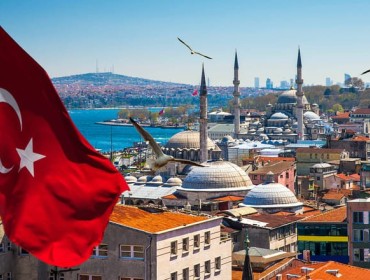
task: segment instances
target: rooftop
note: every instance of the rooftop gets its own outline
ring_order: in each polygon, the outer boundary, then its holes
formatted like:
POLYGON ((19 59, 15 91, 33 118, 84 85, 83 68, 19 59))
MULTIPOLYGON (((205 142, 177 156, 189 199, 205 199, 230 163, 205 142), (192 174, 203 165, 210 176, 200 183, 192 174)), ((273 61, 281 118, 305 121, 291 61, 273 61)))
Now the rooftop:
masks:
POLYGON ((340 223, 346 221, 346 206, 344 206, 332 210, 321 213, 317 215, 311 216, 307 218, 306 218, 301 222, 327 222, 325 223, 336 222, 340 223))
POLYGON ((182 226, 193 224, 203 221, 208 220, 208 218, 201 216, 194 216, 186 214, 172 212, 162 211, 151 213, 147 211, 135 207, 123 205, 116 205, 110 217, 110 222, 144 231, 152 233, 156 233, 167 230, 176 228, 182 226))
POLYGON ((286 171, 296 164, 294 163, 296 162, 288 161, 275 161, 268 163, 254 171, 249 172, 249 174, 266 174, 266 173, 271 171, 272 173, 276 175, 281 174, 281 173, 286 171))
POLYGON ((297 154, 300 153, 313 153, 317 154, 326 153, 340 153, 344 151, 346 149, 338 149, 320 148, 299 148, 296 150, 297 154))

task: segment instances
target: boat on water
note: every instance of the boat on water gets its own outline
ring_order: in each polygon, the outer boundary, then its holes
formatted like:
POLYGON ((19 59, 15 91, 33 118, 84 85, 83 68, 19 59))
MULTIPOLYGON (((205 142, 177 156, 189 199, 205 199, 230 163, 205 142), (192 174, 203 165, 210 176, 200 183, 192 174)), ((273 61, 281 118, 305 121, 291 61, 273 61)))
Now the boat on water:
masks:
MULTIPOLYGON (((108 120, 94 123, 101 125, 120 126, 133 126, 128 120, 122 119, 111 119, 113 120, 108 120)), ((138 123, 143 127, 151 127, 167 129, 186 129, 186 125, 176 124, 164 125, 158 124, 154 125, 149 123, 138 123)))

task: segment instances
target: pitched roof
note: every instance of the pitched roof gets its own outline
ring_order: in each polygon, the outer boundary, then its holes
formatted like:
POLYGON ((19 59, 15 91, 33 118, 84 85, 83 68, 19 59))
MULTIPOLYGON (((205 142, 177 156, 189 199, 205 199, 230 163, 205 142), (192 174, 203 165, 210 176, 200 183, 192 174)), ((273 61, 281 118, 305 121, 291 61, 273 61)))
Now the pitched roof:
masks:
POLYGON ((348 118, 349 120, 350 112, 343 112, 345 113, 341 113, 335 116, 333 116, 330 118, 334 120, 337 119, 344 119, 348 118))
POLYGON ((342 193, 333 192, 329 192, 325 194, 324 195, 322 198, 324 200, 340 200, 344 197, 346 196, 342 193))
POLYGON ((260 167, 256 170, 249 172, 249 174, 266 174, 269 172, 271 172, 276 175, 280 174, 288 170, 293 166, 295 165, 295 162, 289 161, 277 161, 275 162, 271 162, 261 167, 260 167))
POLYGON ((225 197, 220 197, 212 200, 217 201, 223 201, 227 202, 228 201, 241 201, 245 198, 242 196, 223 196, 225 197))
POLYGON ((267 214, 257 213, 259 214, 253 214, 248 216, 247 218, 251 220, 260 221, 258 222, 266 223, 266 228, 275 228, 288 224, 295 222, 303 218, 296 215, 290 216, 267 214))
POLYGON ((370 114, 370 109, 368 108, 359 108, 355 110, 351 113, 351 115, 354 114, 370 114))
POLYGON ((123 205, 116 205, 110 217, 110 222, 116 223, 125 226, 148 232, 155 233, 167 230, 186 225, 192 224, 203 221, 207 220, 209 218, 202 216, 194 216, 186 214, 181 213, 169 212, 156 212, 152 213, 143 210, 136 207, 123 205))
POLYGON ((324 222, 328 223, 333 222, 345 222, 346 220, 346 206, 344 206, 332 210, 321 213, 317 215, 311 216, 307 218, 306 218, 301 222, 324 222))
POLYGON ((348 279, 365 280, 370 279, 370 269, 361 268, 333 261, 326 262, 313 264, 306 264, 302 262, 301 265, 285 271, 284 272, 282 279, 287 279, 286 273, 300 275, 300 277, 294 279, 301 280, 306 280, 306 272, 302 270, 302 266, 315 269, 311 271, 307 271, 307 276, 311 277, 308 279, 322 279, 329 280, 334 279, 332 280, 341 279, 348 279), (338 274, 334 275, 327 272, 329 271, 334 271, 338 269, 338 274))

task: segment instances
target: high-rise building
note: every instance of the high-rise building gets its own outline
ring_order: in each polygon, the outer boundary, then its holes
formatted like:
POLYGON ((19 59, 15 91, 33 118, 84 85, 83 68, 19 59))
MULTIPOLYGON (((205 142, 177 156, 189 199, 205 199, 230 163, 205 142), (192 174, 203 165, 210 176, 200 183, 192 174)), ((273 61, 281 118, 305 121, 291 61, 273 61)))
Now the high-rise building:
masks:
POLYGON ((260 86, 260 81, 259 77, 255 77, 254 80, 254 86, 255 88, 259 88, 260 86))
POLYGON ((285 81, 280 81, 280 88, 283 89, 289 89, 290 87, 290 86, 288 82, 289 81, 287 81, 283 80, 285 81))
POLYGON ((326 86, 328 87, 333 85, 333 82, 330 77, 326 77, 326 86))
POLYGON ((273 83, 271 79, 269 78, 267 78, 266 83, 266 88, 268 89, 272 89, 273 87, 273 83))
POLYGON ((351 77, 350 75, 345 73, 344 76, 344 85, 348 85, 349 81, 350 81, 351 77))

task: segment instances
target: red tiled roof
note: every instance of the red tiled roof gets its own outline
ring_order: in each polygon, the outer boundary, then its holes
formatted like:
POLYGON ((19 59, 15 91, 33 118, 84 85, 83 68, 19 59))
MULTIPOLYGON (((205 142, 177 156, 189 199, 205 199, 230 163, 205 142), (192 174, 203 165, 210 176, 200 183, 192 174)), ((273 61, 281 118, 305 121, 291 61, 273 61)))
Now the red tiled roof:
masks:
POLYGON ((349 175, 353 180, 354 181, 360 181, 361 179, 360 175, 358 174, 351 174, 349 175))
POLYGON ((273 228, 279 227, 299 220, 303 218, 301 217, 296 215, 288 216, 282 216, 270 214, 263 214, 260 213, 256 214, 252 214, 248 216, 248 220, 249 219, 265 223, 267 223, 266 227, 273 228))
POLYGON ((223 196, 225 197, 220 197, 212 200, 216 201, 240 201, 244 200, 244 197, 240 196, 223 196))
POLYGON ((359 108, 357 109, 351 113, 351 115, 354 114, 370 114, 370 109, 368 108, 359 108))
POLYGON ((322 198, 324 200, 340 200, 344 197, 346 196, 342 193, 333 192, 329 192, 325 194, 324 195, 322 198))
POLYGON ((332 116, 331 119, 344 119, 348 118, 348 120, 350 116, 350 112, 343 112, 345 113, 341 113, 335 116, 332 116))
POLYGON ((346 206, 344 206, 325 212, 321 213, 317 215, 312 216, 304 219, 303 222, 344 222, 346 219, 346 206))
POLYGON ((370 139, 368 137, 364 136, 355 136, 351 138, 350 141, 355 141, 359 142, 370 141, 370 139))
POLYGON ((303 263, 293 268, 284 271, 282 279, 287 279, 286 273, 300 275, 302 276, 294 279, 301 280, 311 279, 314 280, 335 280, 339 279, 348 280, 352 279, 361 280, 366 280, 370 279, 370 270, 333 261, 329 261, 327 262, 311 264, 303 263), (302 270, 302 266, 315 269, 312 271, 308 271, 307 274, 311 278, 306 278, 306 272, 302 270), (338 275, 336 276, 328 273, 327 271, 332 271, 334 270, 338 270, 338 275))
POLYGON ((258 156, 257 159, 258 162, 263 161, 261 162, 271 161, 269 162, 280 161, 295 161, 295 158, 293 157, 270 157, 262 156, 258 156))
POLYGON ((345 181, 349 181, 353 180, 353 178, 342 173, 337 174, 335 176, 339 178, 341 180, 345 181))
POLYGON ((256 170, 249 172, 249 174, 266 174, 271 171, 274 175, 277 175, 282 173, 292 168, 295 164, 295 162, 289 161, 278 161, 274 162, 271 162, 265 165, 260 167, 256 170))
POLYGON ((209 219, 202 216, 194 216, 182 213, 168 212, 150 213, 135 207, 123 205, 116 205, 110 217, 110 222, 116 223, 125 226, 138 229, 144 231, 153 233, 162 231, 178 227, 195 223, 209 219))

